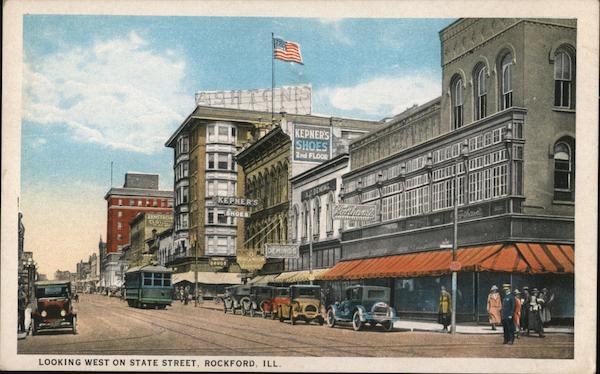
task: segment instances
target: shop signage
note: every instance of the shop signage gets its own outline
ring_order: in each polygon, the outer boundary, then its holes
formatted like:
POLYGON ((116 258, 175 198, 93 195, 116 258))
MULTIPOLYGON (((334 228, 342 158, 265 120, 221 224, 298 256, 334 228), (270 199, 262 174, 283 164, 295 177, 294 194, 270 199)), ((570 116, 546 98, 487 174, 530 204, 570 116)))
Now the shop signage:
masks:
POLYGON ((223 257, 210 257, 209 260, 209 266, 217 270, 218 270, 222 269, 226 267, 228 263, 227 258, 223 257))
POLYGON ((213 201, 216 201, 216 205, 224 205, 239 206, 254 207, 258 206, 258 199, 249 199, 236 197, 226 196, 219 196, 213 197, 213 201))
POLYGON ((225 214, 226 216, 238 218, 249 218, 250 216, 250 212, 246 211, 233 210, 229 209, 225 211, 225 214))
POLYGON ((251 271, 261 270, 267 260, 264 256, 260 255, 238 254, 236 260, 241 269, 251 271))
POLYGON ((333 219, 339 219, 361 221, 366 221, 375 219, 377 214, 377 206, 375 205, 344 204, 338 204, 333 206, 333 219))
POLYGON ((450 264, 450 271, 457 272, 455 271, 460 271, 461 267, 461 263, 457 261, 452 261, 450 264))
POLYGON ((482 207, 476 207, 474 208, 468 208, 461 210, 458 214, 459 220, 463 220, 482 217, 484 216, 482 207))
POLYGON ((331 137, 331 128, 327 127, 321 127, 294 123, 294 160, 299 161, 318 162, 322 162, 330 158, 331 137))
POLYGON ((291 245, 271 244, 267 243, 265 246, 265 258, 299 258, 299 245, 291 245))
POLYGON ((294 114, 311 114, 312 108, 312 87, 309 85, 301 85, 297 86, 285 86, 273 89, 232 90, 226 91, 197 91, 195 96, 197 105, 225 108, 271 112, 273 108, 278 113, 283 111, 294 114), (272 107, 272 96, 274 94, 274 104, 272 107))
POLYGON ((303 201, 312 199, 317 196, 328 193, 330 191, 335 191, 336 187, 336 178, 317 186, 301 192, 301 200, 303 201))

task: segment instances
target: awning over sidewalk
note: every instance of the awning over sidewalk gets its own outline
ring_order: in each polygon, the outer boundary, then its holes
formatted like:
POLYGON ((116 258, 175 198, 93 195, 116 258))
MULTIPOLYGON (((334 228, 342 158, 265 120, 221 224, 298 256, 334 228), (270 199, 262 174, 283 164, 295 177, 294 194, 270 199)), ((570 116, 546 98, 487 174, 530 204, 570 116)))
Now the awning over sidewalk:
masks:
POLYGON ((253 278, 246 283, 249 284, 267 284, 271 282, 275 282, 274 278, 275 279, 279 274, 270 274, 268 275, 260 275, 253 278))
MULTIPOLYGON (((305 282, 310 281, 310 276, 309 278, 310 273, 307 269, 303 271, 298 271, 288 272, 282 273, 276 277, 272 282, 277 283, 290 283, 305 282)), ((312 271, 316 281, 320 278, 321 275, 330 270, 329 268, 327 269, 315 269, 312 271)))
MULTIPOLYGON (((214 272, 198 272, 198 283, 203 284, 241 284, 242 282, 241 278, 238 273, 214 272)), ((184 273, 173 273, 173 284, 176 284, 182 281, 187 281, 193 283, 195 282, 195 273, 191 271, 184 273)))
MULTIPOLYGON (((515 243, 459 248, 457 252, 457 260, 461 265, 461 271, 484 271, 513 272, 534 274, 547 273, 574 273, 574 249, 572 245, 531 243, 515 243)), ((449 273, 452 256, 452 250, 437 250, 376 258, 351 260, 340 262, 318 278, 322 280, 384 278, 428 276, 434 276, 449 273)))

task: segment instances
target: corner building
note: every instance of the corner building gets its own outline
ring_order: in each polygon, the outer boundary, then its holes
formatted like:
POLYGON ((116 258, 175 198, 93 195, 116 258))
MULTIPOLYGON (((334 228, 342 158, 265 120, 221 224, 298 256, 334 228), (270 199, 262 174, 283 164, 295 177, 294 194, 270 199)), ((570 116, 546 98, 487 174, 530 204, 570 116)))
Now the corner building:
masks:
POLYGON ((455 192, 458 203, 458 248, 456 260, 462 265, 458 275, 457 317, 459 321, 487 321, 486 298, 491 286, 510 282, 514 288, 548 288, 556 295, 552 308, 553 322, 572 321, 574 314, 574 250, 576 21, 560 19, 459 19, 440 32, 442 59, 442 95, 428 103, 392 118, 385 127, 354 142, 350 147, 351 171, 343 176, 343 203, 374 204, 379 208, 380 216, 367 223, 345 221, 342 237, 342 261, 320 277, 323 283, 337 289, 342 285, 354 283, 386 285, 392 288, 393 302, 401 315, 435 318, 440 286, 450 287, 451 251, 443 248, 453 241, 455 192))

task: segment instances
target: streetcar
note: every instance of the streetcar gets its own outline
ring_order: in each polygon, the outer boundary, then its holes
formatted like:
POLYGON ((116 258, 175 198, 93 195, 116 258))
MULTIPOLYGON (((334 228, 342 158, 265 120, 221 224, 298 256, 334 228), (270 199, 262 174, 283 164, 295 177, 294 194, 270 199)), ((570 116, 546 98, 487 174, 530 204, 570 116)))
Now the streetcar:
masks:
POLYGON ((165 309, 167 305, 171 305, 173 296, 172 275, 172 271, 164 266, 150 264, 131 268, 125 272, 125 293, 124 297, 130 307, 146 308, 165 309))

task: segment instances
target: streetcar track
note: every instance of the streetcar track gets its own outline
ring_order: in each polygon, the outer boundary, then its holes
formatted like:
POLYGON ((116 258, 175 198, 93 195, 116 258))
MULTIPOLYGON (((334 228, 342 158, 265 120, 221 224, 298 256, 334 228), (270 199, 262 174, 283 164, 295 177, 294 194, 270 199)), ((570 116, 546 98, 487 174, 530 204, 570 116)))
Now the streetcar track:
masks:
MULTIPOLYGON (((163 316, 152 315, 132 308, 119 306, 120 309, 126 309, 131 312, 146 317, 146 322, 153 323, 149 318, 158 318, 162 321, 168 322, 186 327, 208 332, 219 335, 226 336, 237 339, 244 340, 251 343, 263 345, 272 348, 278 348, 278 347, 268 343, 231 334, 210 329, 207 328, 184 323, 170 319, 162 318, 163 316)), ((187 334, 161 325, 157 325, 170 331, 185 335, 204 342, 218 345, 226 349, 234 349, 229 347, 202 339, 190 334, 187 334)), ((291 350, 297 353, 317 357, 319 355, 296 351, 292 348, 291 350)), ((130 316, 132 318, 140 320, 145 320, 139 317, 135 318, 130 316)), ((285 347, 289 350, 290 350, 290 347, 285 347)))

